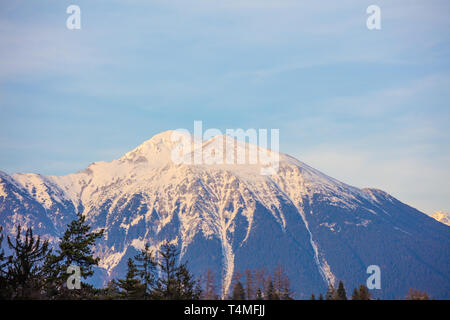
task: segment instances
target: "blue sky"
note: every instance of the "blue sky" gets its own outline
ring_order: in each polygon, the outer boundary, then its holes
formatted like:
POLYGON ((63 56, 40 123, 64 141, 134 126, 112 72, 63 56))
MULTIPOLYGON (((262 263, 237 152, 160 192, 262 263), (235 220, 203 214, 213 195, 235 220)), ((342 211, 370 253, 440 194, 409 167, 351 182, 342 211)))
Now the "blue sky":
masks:
POLYGON ((0 169, 8 173, 31 172, 60 175, 78 171, 95 161, 116 159, 160 131, 179 128, 193 129, 193 120, 202 120, 204 128, 279 128, 281 150, 342 181, 360 187, 376 187, 387 191, 402 201, 428 213, 438 210, 450 211, 450 58, 450 1, 399 1, 201 0, 170 0, 40 1, 1 1, 0 9, 0 169), (381 9, 381 30, 369 31, 366 27, 366 7, 376 3, 381 9), (66 9, 71 3, 81 7, 81 30, 68 30, 66 9))

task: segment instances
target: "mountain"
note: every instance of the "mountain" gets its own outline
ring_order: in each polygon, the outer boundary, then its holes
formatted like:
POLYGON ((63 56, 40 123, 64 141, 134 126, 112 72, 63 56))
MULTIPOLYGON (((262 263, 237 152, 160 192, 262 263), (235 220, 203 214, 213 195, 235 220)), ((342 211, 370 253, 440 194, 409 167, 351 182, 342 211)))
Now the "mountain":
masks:
MULTIPOLYGON (((279 169, 274 175, 261 175, 262 164, 196 164, 174 163, 171 157, 178 143, 171 141, 172 130, 157 135, 115 161, 91 163, 85 170, 64 176, 47 176, 31 173, 10 175, 0 172, 0 223, 8 234, 13 234, 18 223, 30 226, 54 243, 68 222, 80 211, 94 229, 105 228, 105 234, 94 250, 101 260, 94 284, 99 285, 114 277, 123 276, 126 268, 126 259, 134 255, 148 241, 155 251, 163 241, 167 240, 177 245, 181 252, 180 259, 187 262, 193 274, 200 275, 209 268, 215 272, 218 283, 227 293, 234 271, 264 267, 270 271, 279 263, 284 267, 297 298, 307 298, 313 293, 325 292, 328 284, 343 279, 348 291, 366 282, 368 265, 378 265, 381 270, 381 289, 373 289, 372 295, 382 298, 403 298, 410 287, 426 291, 436 298, 450 298, 450 228, 380 190, 355 188, 330 177, 288 155, 279 153, 279 169)), ((200 143, 207 161, 215 154, 212 146, 222 144, 237 152, 253 150, 253 145, 218 136, 200 143)), ((181 155, 190 160, 196 150, 181 155)), ((257 151, 272 152, 255 146, 257 151)))
POLYGON ((440 211, 435 211, 431 216, 431 217, 440 222, 447 225, 448 226, 450 226, 450 214, 446 212, 440 211))

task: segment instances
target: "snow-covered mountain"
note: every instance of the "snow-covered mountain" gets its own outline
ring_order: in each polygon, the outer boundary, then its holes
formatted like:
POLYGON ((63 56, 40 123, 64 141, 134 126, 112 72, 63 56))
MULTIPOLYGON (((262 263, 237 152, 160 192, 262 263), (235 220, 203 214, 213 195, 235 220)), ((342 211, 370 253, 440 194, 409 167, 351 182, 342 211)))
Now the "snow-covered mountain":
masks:
MULTIPOLYGON (((343 280, 349 290, 366 281, 368 265, 378 265, 381 269, 382 289, 372 291, 375 296, 386 298, 404 297, 410 287, 425 290, 436 298, 450 298, 450 228, 380 190, 355 188, 338 181, 285 154, 279 154, 279 170, 274 175, 261 175, 262 164, 175 164, 171 158, 176 142, 171 141, 172 131, 167 131, 153 137, 119 159, 109 162, 96 162, 79 172, 65 176, 46 176, 30 173, 9 175, 0 171, 0 223, 8 233, 13 234, 18 223, 32 226, 36 232, 53 241, 63 232, 66 224, 73 219, 77 212, 82 212, 94 229, 105 228, 105 236, 98 244, 95 251, 101 259, 100 266, 103 271, 96 274, 97 284, 125 273, 127 257, 134 256, 148 241, 155 250, 166 239, 179 246, 182 261, 187 260, 191 271, 199 275, 209 268, 216 271, 216 277, 225 290, 229 290, 232 274, 237 270, 265 267, 270 271, 280 262, 289 277, 297 298, 307 298, 312 293, 324 292, 328 283, 343 280)), ((253 146, 235 140, 223 139, 225 144, 233 144, 234 150, 247 151, 253 146)), ((219 136, 201 144, 206 161, 212 154, 208 149, 223 137, 219 136)), ((182 156, 192 157, 191 153, 182 156)))
POLYGON ((436 211, 430 216, 433 218, 438 221, 447 225, 450 226, 450 214, 446 212, 440 211, 436 211))

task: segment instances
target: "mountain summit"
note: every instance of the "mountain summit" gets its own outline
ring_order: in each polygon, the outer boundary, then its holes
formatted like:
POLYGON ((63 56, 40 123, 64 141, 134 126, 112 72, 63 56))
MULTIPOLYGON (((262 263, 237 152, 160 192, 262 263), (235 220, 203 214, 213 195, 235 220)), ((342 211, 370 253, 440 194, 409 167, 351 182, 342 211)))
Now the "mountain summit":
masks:
MULTIPOLYGON (((229 292, 233 274, 237 271, 264 267, 271 270, 279 263, 284 267, 297 298, 307 298, 313 293, 324 292, 328 285, 342 279, 349 289, 366 283, 368 265, 378 265, 381 271, 382 287, 372 292, 374 296, 384 298, 403 298, 410 287, 428 291, 435 298, 450 298, 450 228, 378 189, 359 189, 338 181, 285 154, 279 154, 278 170, 273 175, 260 175, 262 164, 208 163, 208 157, 215 157, 210 148, 219 137, 191 145, 191 152, 181 154, 191 160, 199 145, 204 152, 201 164, 173 161, 173 151, 180 144, 172 139, 173 131, 167 131, 153 137, 117 160, 93 163, 82 171, 64 176, 46 176, 32 173, 8 175, 0 171, 0 223, 8 234, 13 234, 18 223, 30 226, 39 234, 53 241, 64 232, 65 225, 80 211, 94 229, 105 228, 105 235, 94 250, 101 259, 100 268, 95 276, 96 284, 104 284, 107 280, 124 274, 127 258, 133 256, 148 242, 155 251, 166 239, 177 245, 181 252, 180 259, 189 262, 190 269, 198 276, 208 269, 216 271, 217 284, 225 293, 229 292)), ((220 142, 234 150, 262 149, 244 142, 222 137, 220 142)))

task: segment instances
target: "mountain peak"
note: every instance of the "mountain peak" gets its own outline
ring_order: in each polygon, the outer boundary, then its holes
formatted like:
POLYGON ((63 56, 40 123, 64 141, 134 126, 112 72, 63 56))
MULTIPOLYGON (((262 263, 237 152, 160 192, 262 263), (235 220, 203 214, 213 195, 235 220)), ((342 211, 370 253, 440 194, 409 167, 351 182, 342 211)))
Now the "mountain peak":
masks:
POLYGON ((172 137, 173 137, 176 130, 167 130, 154 135, 149 139, 140 144, 135 150, 140 148, 142 149, 149 145, 155 146, 156 145, 165 145, 170 146, 173 144, 172 137))
POLYGON ((177 130, 174 130, 170 129, 172 130, 167 130, 156 134, 149 139, 145 142, 144 143, 152 141, 154 142, 163 141, 171 141, 171 138, 175 131, 177 130))
MULTIPOLYGON (((95 248, 95 253, 100 259, 96 281, 103 284, 115 277, 124 276, 127 258, 132 257, 148 243, 155 252, 165 240, 175 244, 181 249, 180 258, 182 262, 188 261, 193 274, 200 276, 206 269, 217 270, 218 282, 225 295, 229 293, 234 272, 243 269, 276 268, 280 262, 292 282, 292 288, 299 298, 308 298, 311 292, 323 291, 339 277, 351 287, 358 286, 367 276, 367 266, 377 264, 383 267, 384 281, 391 284, 378 293, 381 297, 392 298, 405 295, 411 282, 437 297, 449 297, 450 282, 442 276, 448 274, 449 236, 450 229, 377 189, 360 189, 349 186, 330 177, 288 155, 281 154, 279 166, 275 174, 261 175, 259 164, 224 163, 208 162, 216 158, 215 151, 221 144, 220 135, 202 140, 201 146, 205 152, 199 165, 194 161, 181 166, 172 161, 172 152, 178 143, 177 134, 193 136, 188 132, 170 130, 155 135, 119 159, 108 162, 96 162, 82 172, 60 177, 31 174, 8 175, 0 172, 0 223, 8 236, 14 236, 14 226, 19 223, 33 227, 37 234, 52 239, 52 246, 78 212, 83 214, 91 227, 105 229, 105 234, 95 248)), ((254 145, 233 137, 235 151, 242 151, 254 145)))
POLYGON ((131 151, 125 154, 121 159, 136 159, 141 157, 148 158, 152 156, 158 155, 158 160, 162 160, 170 156, 170 151, 178 142, 173 140, 174 134, 177 130, 168 130, 163 132, 162 132, 155 135, 151 138, 147 140, 142 143, 137 147, 131 151), (161 158, 162 154, 165 157, 161 158))

